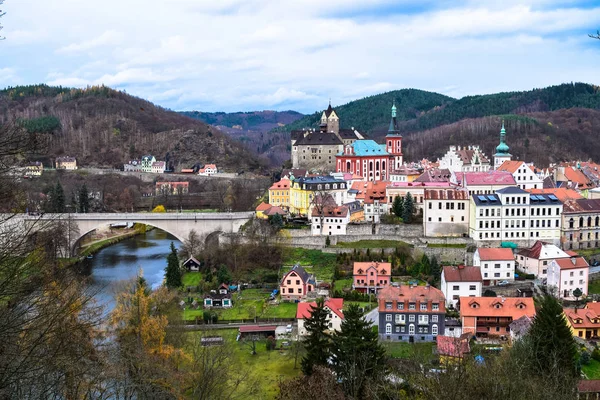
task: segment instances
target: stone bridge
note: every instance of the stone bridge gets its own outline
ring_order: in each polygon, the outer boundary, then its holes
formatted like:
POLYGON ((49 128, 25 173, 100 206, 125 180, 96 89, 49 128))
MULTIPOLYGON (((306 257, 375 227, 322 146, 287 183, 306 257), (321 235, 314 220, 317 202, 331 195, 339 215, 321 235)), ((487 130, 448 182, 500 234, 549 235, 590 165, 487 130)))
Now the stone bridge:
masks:
POLYGON ((44 214, 36 216, 32 215, 21 215, 16 218, 23 221, 28 228, 33 223, 39 223, 42 227, 44 221, 61 220, 66 221, 70 220, 78 228, 72 230, 78 232, 68 239, 70 239, 71 250, 83 236, 100 227, 111 224, 140 223, 152 226, 163 230, 171 234, 182 242, 187 238, 190 231, 195 230, 198 234, 207 236, 214 232, 235 233, 253 216, 254 212, 236 212, 234 213, 106 213, 44 214))

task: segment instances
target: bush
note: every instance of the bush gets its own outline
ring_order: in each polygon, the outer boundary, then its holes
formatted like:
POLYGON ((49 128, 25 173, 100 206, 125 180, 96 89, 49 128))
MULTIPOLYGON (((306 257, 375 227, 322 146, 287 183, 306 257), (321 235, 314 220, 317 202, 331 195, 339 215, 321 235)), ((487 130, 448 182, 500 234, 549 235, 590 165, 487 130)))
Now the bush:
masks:
POLYGON ((325 243, 326 247, 329 247, 331 245, 331 241, 329 236, 327 236, 326 239, 325 243))
POLYGON ((600 362, 600 350, 597 349, 599 348, 595 348, 592 353, 591 356, 591 358, 595 360, 600 362))
POLYGON ((157 205, 152 211, 152 213, 165 213, 166 211, 165 207, 162 205, 157 205))
POLYGON ((266 350, 269 351, 275 350, 276 346, 276 341, 274 337, 273 336, 269 336, 267 339, 266 344, 266 350))
POLYGON ((215 312, 210 311, 206 311, 204 312, 203 313, 203 318, 204 322, 208 324, 213 323, 217 323, 218 319, 218 314, 215 312))
POLYGON ((490 289, 486 289, 484 293, 483 292, 483 297, 497 297, 497 296, 496 292, 490 289))
POLYGON ((582 365, 588 365, 590 362, 590 353, 584 350, 581 354, 580 357, 580 361, 582 365))

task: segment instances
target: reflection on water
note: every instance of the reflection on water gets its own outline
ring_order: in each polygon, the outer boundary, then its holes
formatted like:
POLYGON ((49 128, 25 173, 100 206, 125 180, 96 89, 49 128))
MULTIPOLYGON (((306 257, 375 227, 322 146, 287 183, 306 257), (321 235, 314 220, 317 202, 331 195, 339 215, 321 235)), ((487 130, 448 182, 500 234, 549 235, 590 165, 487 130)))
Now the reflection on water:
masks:
POLYGON ((174 242, 177 248, 180 243, 175 237, 161 230, 155 229, 146 233, 123 241, 103 249, 96 253, 92 259, 86 259, 83 266, 83 273, 90 277, 92 289, 100 291, 96 297, 100 304, 106 307, 106 313, 114 309, 114 294, 121 287, 122 283, 135 277, 141 268, 143 275, 150 287, 155 288, 161 285, 164 277, 164 270, 167 264, 166 258, 170 251, 170 243, 174 242))

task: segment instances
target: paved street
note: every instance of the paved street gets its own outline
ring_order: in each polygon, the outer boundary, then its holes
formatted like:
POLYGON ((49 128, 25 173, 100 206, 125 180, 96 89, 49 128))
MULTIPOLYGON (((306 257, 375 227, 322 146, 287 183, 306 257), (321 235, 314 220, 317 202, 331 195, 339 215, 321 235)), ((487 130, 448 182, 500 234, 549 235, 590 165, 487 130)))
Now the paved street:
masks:
POLYGON ((372 323, 370 324, 374 326, 378 324, 378 309, 376 308, 366 314, 366 319, 372 323))

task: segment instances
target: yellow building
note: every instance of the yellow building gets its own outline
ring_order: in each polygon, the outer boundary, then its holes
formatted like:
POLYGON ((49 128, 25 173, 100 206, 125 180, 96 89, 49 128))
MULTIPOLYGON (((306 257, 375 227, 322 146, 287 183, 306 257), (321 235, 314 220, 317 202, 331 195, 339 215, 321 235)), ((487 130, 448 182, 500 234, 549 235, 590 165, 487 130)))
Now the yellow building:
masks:
POLYGON ((285 209, 289 209, 290 205, 290 187, 291 183, 289 179, 284 178, 277 182, 272 185, 269 189, 269 204, 274 206, 278 206, 285 209))
POLYGON ((262 202, 256 207, 255 212, 256 218, 264 219, 268 219, 268 216, 263 213, 272 207, 270 204, 269 204, 262 202))
POLYGON ((563 311, 568 324, 574 336, 584 339, 588 339, 599 336, 600 328, 600 303, 593 302, 585 305, 585 307, 577 309, 571 308, 564 308, 563 311))
POLYGON ((307 215, 313 198, 314 192, 311 190, 307 190, 306 187, 301 180, 297 180, 292 182, 289 190, 290 196, 289 210, 291 214, 302 215, 307 215))
POLYGON ((346 193, 348 189, 345 181, 329 176, 315 176, 313 177, 303 177, 293 180, 290 187, 290 201, 289 212, 293 214, 305 216, 308 215, 315 192, 325 193, 331 196, 339 206, 344 203, 346 193))
POLYGON ((25 168, 25 176, 28 177, 38 177, 42 175, 43 169, 43 165, 41 162, 37 161, 36 162, 32 162, 28 164, 25 168))
POLYGON ((76 158, 67 156, 63 156, 65 157, 58 157, 56 160, 56 169, 76 170, 77 169, 77 165, 76 158))

